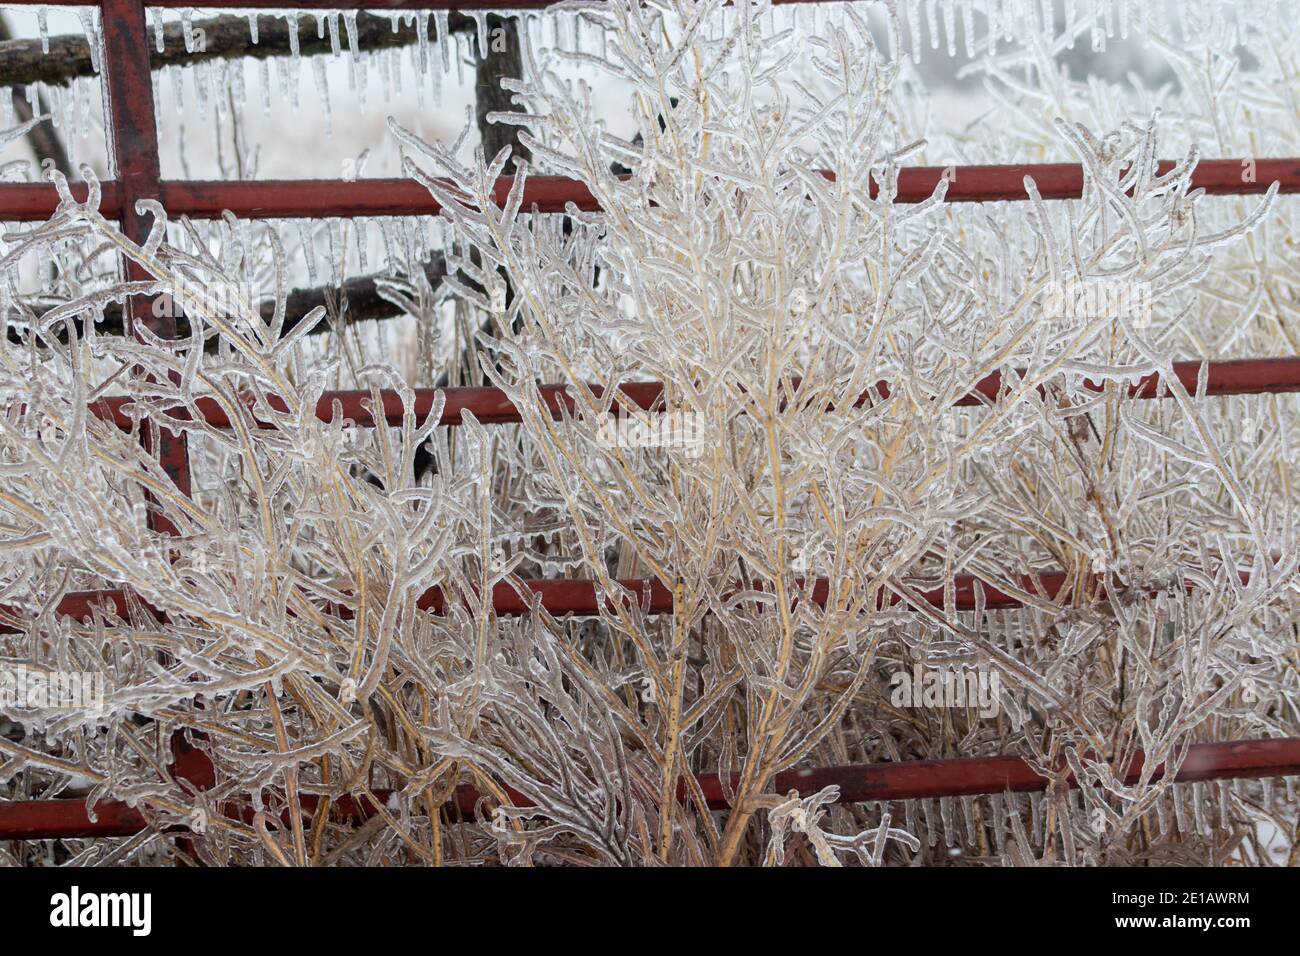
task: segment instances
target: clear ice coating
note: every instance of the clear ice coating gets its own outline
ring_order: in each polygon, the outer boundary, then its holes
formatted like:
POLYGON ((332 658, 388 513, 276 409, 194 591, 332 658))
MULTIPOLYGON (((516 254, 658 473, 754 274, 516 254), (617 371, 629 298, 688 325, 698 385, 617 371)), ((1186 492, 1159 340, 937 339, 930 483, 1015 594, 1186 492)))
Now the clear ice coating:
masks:
MULTIPOLYGON (((126 800, 159 826, 136 846, 67 842, 74 860, 174 858, 169 825, 198 826, 193 847, 205 862, 945 865, 1281 862, 1292 853, 1260 825, 1300 813, 1294 786, 1262 781, 1174 783, 1207 741, 1297 736, 1296 396, 1205 394, 1208 379, 1172 377, 1173 361, 1297 354, 1296 199, 1265 188, 1230 198, 1192 188, 1198 160, 1243 156, 1243 184, 1262 159, 1300 155, 1291 77, 1300 52, 1300 20, 1273 3, 933 0, 872 6, 610 0, 525 17, 515 111, 486 116, 484 129, 516 133, 518 164, 396 124, 346 162, 349 182, 391 149, 445 212, 348 220, 188 221, 147 203, 155 231, 136 244, 102 212, 92 169, 85 203, 48 166, 6 166, 10 178, 53 182, 63 201, 49 221, 7 224, 0 239, 6 338, 0 354, 0 670, 76 671, 95 694, 0 707, 0 800, 29 795, 126 800), (1017 754, 1045 777, 1044 792, 859 801, 804 774, 818 767, 1017 754), (1081 198, 982 204, 948 201, 979 163, 1080 163, 1081 198), (389 815, 373 825, 257 831, 222 805, 282 817, 298 794, 358 797, 364 780, 389 815), (159 749, 181 729, 214 764, 220 802, 174 780, 159 749), (939 59, 998 106, 951 127, 928 84, 939 59), (124 301, 138 293, 178 320, 179 338, 121 336, 124 301), (185 497, 140 441, 151 430, 185 435, 192 487, 185 497), (587 617, 544 602, 526 583, 540 577, 589 583, 587 617), (533 208, 551 176, 580 179, 601 210, 533 208), (1069 64, 1139 49, 1143 80, 1078 74, 1069 64), (498 388, 521 420, 502 424, 501 403, 462 410, 447 387, 498 388), (638 414, 617 384, 663 382, 663 412, 638 414), (480 814, 427 815, 458 783, 478 790, 480 814), (930 194, 904 195, 914 166, 950 169, 930 194), (122 598, 72 616, 54 610, 91 590, 122 598), (632 130, 601 110, 610 91, 625 91, 632 130), (1173 771, 1160 779, 1129 772, 1139 752, 1173 771), (1169 385, 1160 400, 1129 395, 1152 372, 1169 385), (616 583, 640 578, 664 585, 655 602, 616 583), (1003 609, 972 581, 985 581, 1024 606, 1003 609), (122 254, 153 278, 123 281, 122 254), (996 372, 1002 391, 968 398, 996 372), (731 811, 704 810, 715 786, 731 811), (500 806, 509 787, 533 806, 500 806)), ((257 62, 268 113, 271 68, 289 95, 307 58, 316 84, 298 110, 344 129, 327 71, 338 56, 386 114, 403 88, 426 92, 496 50, 495 19, 394 14, 405 47, 366 48, 356 13, 289 12, 291 56, 257 62), (298 48, 297 16, 312 15, 323 51, 298 48)), ((237 127, 247 119, 243 60, 167 68, 178 109, 237 127)), ((51 114, 65 139, 94 125, 92 79, 14 91, 51 114)), ((219 137, 223 175, 257 175, 245 143, 219 137)), ((21 147, 31 128, 4 97, 2 146, 21 147)), ((0 862, 30 862, 33 849, 0 841, 0 862)), ((181 13, 186 50, 198 27, 181 13)))

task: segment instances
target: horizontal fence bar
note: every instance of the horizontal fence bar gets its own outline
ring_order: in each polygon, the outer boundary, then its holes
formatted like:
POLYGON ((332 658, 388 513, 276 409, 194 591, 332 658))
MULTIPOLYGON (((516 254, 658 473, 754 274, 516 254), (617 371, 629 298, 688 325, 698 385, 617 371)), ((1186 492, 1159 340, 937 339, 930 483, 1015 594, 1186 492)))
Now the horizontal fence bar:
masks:
MULTIPOLYGON (((1202 366, 1206 366, 1206 396, 1300 392, 1300 357, 1214 361, 1186 361, 1174 363, 1173 372, 1183 387, 1195 395, 1202 366)), ((422 422, 432 411, 438 392, 446 396, 439 425, 452 427, 462 425, 467 411, 483 424, 521 423, 520 411, 500 389, 489 387, 451 387, 443 389, 415 389, 411 411, 417 422, 422 422)), ((371 407, 374 396, 367 390, 325 392, 316 405, 316 418, 326 422, 334 421, 336 402, 342 419, 363 427, 373 427, 378 420, 371 407)), ((624 405, 652 412, 663 412, 663 386, 655 382, 637 382, 618 385, 610 413, 618 413, 624 405)), ((109 396, 90 405, 93 414, 127 431, 133 426, 132 407, 136 400, 125 396, 109 396)), ((956 402, 956 406, 975 406, 994 401, 1003 393, 1003 374, 994 373, 981 380, 973 391, 956 402)), ((573 414, 578 406, 565 385, 547 384, 538 388, 543 401, 556 419, 565 411, 573 414)), ((229 409, 210 397, 199 397, 194 404, 206 425, 224 429, 232 427, 229 409)), ((1142 399, 1165 398, 1169 393, 1155 372, 1124 388, 1129 396, 1142 399)), ((406 410, 400 392, 381 390, 382 419, 391 426, 400 426, 406 410)), ((857 397, 855 408, 891 396, 891 385, 883 380, 857 397)), ((287 412, 287 404, 279 396, 270 396, 267 403, 276 411, 287 412)), ((1104 383, 1084 379, 1083 388, 1100 394, 1104 389, 1104 383)), ((192 420, 187 409, 178 409, 168 415, 179 422, 192 420)), ((588 386, 598 399, 603 395, 604 387, 593 383, 588 386)), ((799 378, 791 381, 797 397, 799 378)), ((259 419, 260 427, 273 427, 259 419)))
MULTIPOLYGON (((610 600, 601 600, 596 582, 584 579, 535 579, 522 582, 524 593, 507 581, 493 585, 492 610, 500 616, 520 616, 530 612, 534 599, 551 615, 597 616, 603 607, 612 608, 610 600)), ((130 593, 120 588, 67 593, 55 608, 57 614, 85 622, 92 621, 96 607, 111 612, 121 619, 128 619, 130 593)), ((618 579, 628 600, 652 614, 673 613, 672 591, 656 579, 618 579)), ((956 580, 954 600, 959 611, 975 608, 975 589, 980 587, 990 608, 1019 607, 1020 599, 995 588, 989 588, 970 576, 961 576, 956 580)), ((416 608, 439 615, 446 614, 448 602, 445 590, 435 586, 418 598, 416 608)), ((10 605, 0 605, 0 633, 20 633, 19 627, 6 621, 19 621, 24 616, 20 610, 10 605)), ((1066 576, 1059 572, 1049 572, 1040 576, 1042 591, 1048 598, 1054 597, 1064 585, 1066 576)), ((819 578, 813 583, 811 598, 815 604, 824 605, 829 591, 829 580, 819 578)), ((943 606, 943 588, 924 592, 923 598, 936 605, 943 606)), ((163 622, 167 617, 140 597, 135 597, 141 608, 163 622)), ((335 604, 326 609, 346 620, 353 614, 348 606, 335 604)), ((902 600, 892 595, 888 603, 895 604, 902 600)))
MULTIPOLYGON (((782 795, 795 791, 803 798, 830 786, 838 786, 840 804, 921 799, 939 797, 1044 792, 1050 783, 1019 756, 1008 755, 944 760, 919 760, 786 770, 774 776, 772 793, 782 795)), ((0 840, 63 839, 132 836, 148 827, 143 814, 120 801, 106 800, 97 803, 93 822, 82 799, 0 801, 0 840)), ((1234 779, 1287 777, 1300 774, 1300 738, 1281 738, 1190 744, 1174 780, 1179 783, 1234 779)), ((381 789, 373 792, 373 797, 345 795, 331 799, 330 817, 340 823, 362 823, 378 812, 374 801, 384 805, 394 791, 381 789)), ((474 786, 461 784, 442 808, 450 820, 482 818, 484 795, 474 786)), ((702 774, 695 777, 709 809, 719 811, 730 809, 721 777, 716 774, 702 774)), ((1127 786, 1140 782, 1146 755, 1138 752, 1122 778, 1127 786)), ((536 804, 510 786, 501 789, 514 807, 527 808, 536 804)), ((316 795, 304 795, 300 801, 304 816, 313 817, 323 799, 316 795)), ((252 807, 225 807, 229 817, 252 823, 252 807)), ((685 803, 689 793, 684 781, 678 782, 677 798, 685 803)), ((1163 780, 1167 765, 1161 764, 1152 772, 1151 780, 1163 780)), ((1064 780, 1069 789, 1078 789, 1079 781, 1070 773, 1064 780)), ((732 793, 740 778, 731 776, 732 793)), ((288 810, 281 821, 288 826, 288 810)))
MULTIPOLYGON (((0 221, 15 222, 43 221, 52 217, 60 201, 56 188, 52 184, 34 183, 0 183, 0 221)), ((101 181, 101 198, 99 209, 102 215, 111 220, 119 219, 121 210, 120 187, 116 180, 101 181)), ((83 203, 87 201, 89 193, 85 182, 68 183, 70 191, 75 200, 83 203)))
MULTIPOLYGON (((492 589, 492 610, 500 616, 523 616, 536 606, 555 616, 590 617, 617 610, 616 599, 650 614, 673 614, 673 592, 656 578, 615 579, 621 598, 603 593, 599 582, 589 579, 520 579, 497 582, 492 589)), ((1045 570, 1021 576, 1013 582, 994 585, 972 575, 958 575, 953 578, 952 605, 956 611, 1001 610, 1024 607, 1026 600, 1062 601, 1081 592, 1091 601, 1104 598, 1109 590, 1104 575, 1089 573, 1073 574, 1058 570, 1045 570)), ((92 621, 96 607, 125 620, 133 597, 141 609, 165 624, 167 616, 140 597, 120 588, 67 593, 57 604, 56 613, 85 622, 92 621)), ((452 602, 471 608, 479 599, 477 588, 467 595, 448 597, 446 589, 433 586, 417 599, 416 608, 438 615, 446 614, 452 602)), ((878 609, 918 601, 940 609, 947 605, 944 586, 913 592, 908 599, 896 591, 881 591, 875 603, 878 609)), ((826 577, 809 578, 795 577, 793 605, 804 598, 823 608, 830 598, 832 582, 826 577)), ((0 633, 20 633, 23 611, 13 606, 0 604, 0 633)), ((343 619, 351 619, 353 612, 348 605, 335 602, 321 608, 343 619)), ((770 587, 757 581, 752 584, 750 601, 758 601, 760 594, 771 595, 770 587)), ((738 582, 734 591, 723 596, 726 600, 743 601, 738 582)), ((1249 583, 1249 572, 1237 571, 1237 579, 1243 586, 1249 583)))
MULTIPOLYGON (((442 208, 425 187, 410 179, 363 179, 351 180, 162 181, 159 196, 169 215, 218 220, 226 211, 247 219, 437 215, 442 208)), ((903 168, 899 173, 896 202, 908 204, 928 200, 941 180, 948 179, 947 202, 1023 201, 1029 198, 1023 179, 1031 176, 1042 198, 1049 200, 1080 198, 1085 176, 1080 164, 1050 163, 903 168)), ((1300 158, 1202 160, 1192 174, 1192 186, 1218 196, 1264 194, 1275 181, 1282 193, 1300 193, 1300 158)), ((580 210, 596 212, 599 208, 587 185, 580 181, 558 176, 530 176, 525 186, 524 211, 536 206, 538 212, 563 212, 570 201, 580 210)), ((48 184, 0 183, 0 221, 29 221, 50 218, 60 201, 54 187, 48 184)), ((109 218, 117 217, 117 183, 105 181, 102 213, 109 218)), ((494 185, 494 201, 503 205, 514 178, 502 177, 494 185)), ((1158 164, 1162 175, 1175 167, 1170 160, 1158 164)), ((73 195, 84 202, 84 185, 73 195)), ((871 197, 879 196, 878 186, 872 181, 871 197)))

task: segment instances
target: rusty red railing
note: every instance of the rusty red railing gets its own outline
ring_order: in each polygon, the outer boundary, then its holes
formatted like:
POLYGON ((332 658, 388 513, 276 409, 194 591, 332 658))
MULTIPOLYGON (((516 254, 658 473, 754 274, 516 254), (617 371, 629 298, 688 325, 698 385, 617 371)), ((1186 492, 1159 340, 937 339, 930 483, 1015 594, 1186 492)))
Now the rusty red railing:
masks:
MULTIPOLYGON (((891 801, 1047 791, 1050 782, 1021 758, 1013 756, 908 761, 820 768, 795 768, 775 775, 774 793, 809 796, 828 786, 839 786, 841 802, 891 801)), ((149 827, 145 814, 119 801, 105 800, 95 804, 93 820, 84 799, 64 799, 0 802, 0 833, 11 839, 57 839, 131 836, 149 827)), ((1300 774, 1300 738, 1281 738, 1189 745, 1174 779, 1180 783, 1300 774)), ((459 785, 442 809, 452 819, 480 819, 486 795, 471 785, 459 785)), ((330 818, 341 823, 362 823, 377 811, 369 798, 342 794, 331 801, 330 818)), ((709 810, 725 810, 730 808, 722 782, 717 774, 701 774, 695 778, 709 810)), ((1121 778, 1127 786, 1139 782, 1147 758, 1139 750, 1121 778)), ((228 818, 251 824, 254 815, 247 802, 238 807, 231 803, 222 810, 228 818)), ((311 821, 322 798, 308 793, 299 799, 305 823, 311 821)), ((515 807, 534 806, 526 795, 508 786, 500 788, 515 807)), ((1063 785, 1076 790, 1081 783, 1061 765, 1063 785)), ((690 796, 684 780, 677 785, 677 798, 685 803, 690 796)), ((378 789, 372 795, 381 806, 393 791, 378 789)), ((1164 779, 1166 768, 1163 762, 1151 772, 1151 780, 1164 779)), ((285 810, 281 819, 287 827, 290 818, 285 810)))
MULTIPOLYGON (((403 179, 360 179, 343 184, 334 180, 159 181, 153 191, 171 214, 200 219, 218 219, 227 211, 249 219, 437 215, 442 207, 420 183, 403 179)), ((945 202, 1027 201, 1024 179, 1031 176, 1042 198, 1051 200, 1079 198, 1084 190, 1084 171, 1079 164, 1055 163, 906 168, 900 172, 894 202, 916 204, 931 197, 941 179, 949 178, 945 202)), ((1253 177, 1243 177, 1243 159, 1201 160, 1192 175, 1192 186, 1215 196, 1260 195, 1276 181, 1282 194, 1300 192, 1300 159, 1256 159, 1253 177)), ((545 213, 562 213, 570 202, 583 211, 598 211, 597 201, 584 183, 561 176, 529 176, 524 186, 522 208, 545 213)), ((0 185, 0 220, 43 220, 53 215, 60 201, 53 185, 24 183, 0 185)), ((134 204, 130 194, 117 179, 101 183, 100 212, 113 219, 134 204)), ((512 176, 496 180, 493 197, 503 204, 514 182, 512 176)), ((75 183, 70 187, 73 198, 83 203, 89 194, 86 184, 75 183)), ((1162 176, 1175 166, 1170 160, 1158 164, 1162 176)), ((870 194, 875 198, 879 187, 873 181, 870 194)))
MULTIPOLYGON (((1208 362, 1189 361, 1173 363, 1173 374, 1188 392, 1196 393, 1201 366, 1206 370, 1205 396, 1300 392, 1300 357, 1271 359, 1249 359, 1208 362)), ((417 422, 423 422, 432 411, 439 391, 445 399, 438 425, 452 427, 463 425, 465 413, 471 413, 482 424, 520 423, 521 412, 500 389, 489 387, 451 387, 442 389, 414 389, 410 410, 417 422)), ((363 390, 326 391, 317 402, 315 417, 326 422, 335 421, 336 407, 341 421, 372 428, 380 419, 393 426, 400 426, 407 408, 399 391, 381 390, 379 394, 381 413, 376 416, 371 392, 363 390)), ((615 385, 610 414, 618 413, 624 405, 650 412, 662 411, 663 387, 657 382, 632 382, 615 385)), ((128 431, 133 426, 132 398, 112 395, 90 404, 91 413, 128 431)), ((974 389, 954 404, 958 406, 975 406, 996 401, 1004 390, 1003 374, 994 372, 977 383, 974 389)), ((540 396, 554 418, 579 409, 568 386, 551 384, 539 386, 540 396)), ((231 409, 212 397, 199 397, 194 404, 204 424, 221 429, 232 428, 231 409)), ((1155 372, 1124 388, 1128 396, 1141 399, 1158 399, 1169 395, 1155 372)), ((891 385, 883 380, 856 396, 855 407, 890 398, 891 385)), ((267 397, 267 403, 274 412, 288 411, 283 399, 274 395, 267 397)), ((177 408, 166 414, 182 423, 193 418, 186 408, 177 408)), ((1098 393, 1104 390, 1104 383, 1085 379, 1084 389, 1098 393)), ((586 385, 598 400, 606 389, 597 382, 586 385)), ((800 379, 791 379, 792 396, 797 399, 800 379)), ((258 427, 275 427, 253 416, 258 427)))
MULTIPOLYGON (((614 592, 607 594, 599 582, 586 579, 509 579, 492 585, 491 608, 498 616, 520 616, 529 613, 535 605, 555 616, 595 617, 605 610, 614 610, 616 598, 655 616, 674 614, 673 592, 659 580, 650 578, 614 579, 614 592)), ((1111 585, 1105 574, 1093 573, 1078 575, 1058 570, 1044 570, 1007 582, 994 583, 969 574, 954 576, 951 594, 952 608, 957 611, 1014 609, 1035 602, 1057 602, 1079 592, 1093 600, 1105 597, 1111 585)), ((133 601, 162 624, 168 620, 164 612, 152 607, 143 597, 122 589, 69 592, 58 602, 55 613, 84 622, 93 621, 96 608, 127 620, 133 601)), ((878 609, 902 604, 946 607, 948 596, 943 587, 904 590, 883 585, 875 604, 878 609)), ((476 589, 449 597, 447 589, 433 586, 416 599, 416 609, 443 616, 454 602, 469 606, 482 597, 476 589)), ((823 608, 831 597, 832 581, 822 576, 809 579, 795 578, 796 600, 807 600, 823 608)), ((20 633, 21 610, 0 603, 0 633, 20 633)), ((350 605, 334 602, 321 608, 348 620, 352 614, 350 605)), ((1237 571, 1239 584, 1247 586, 1250 580, 1247 571, 1237 571)), ((752 591, 763 592, 767 587, 757 580, 751 584, 752 591)), ((737 596, 742 589, 737 585, 724 598, 737 596)))
MULTIPOLYGON (((217 219, 227 210, 244 219, 435 215, 440 208, 425 189, 411 180, 205 182, 164 180, 160 177, 145 7, 187 8, 193 0, 98 0, 104 32, 103 66, 106 114, 115 177, 102 183, 101 212, 121 221, 128 238, 143 243, 148 225, 135 209, 138 199, 158 199, 174 215, 217 219)), ((839 785, 843 801, 884 800, 1044 790, 1048 782, 1017 756, 791 770, 777 776, 776 791, 809 793, 830 784, 839 785)), ((921 202, 945 176, 950 203, 1027 200, 1024 178, 1030 175, 1043 199, 1071 199, 1082 194, 1085 174, 1077 163, 904 169, 899 176, 897 202, 921 202)), ((92 823, 81 800, 0 801, 0 839, 127 836, 147 826, 143 815, 122 803, 102 800, 92 823)), ((1300 739, 1193 744, 1177 776, 1179 781, 1278 776, 1300 773, 1300 739)), ((1218 196, 1262 194, 1276 181, 1281 193, 1300 193, 1300 158, 1254 159, 1253 176, 1243 176, 1245 159, 1203 160, 1194 170, 1192 186, 1218 196)), ((534 599, 553 614, 595 614, 602 599, 593 581, 504 582, 493 589, 492 604, 498 614, 527 614, 534 599)), ((1208 363, 1206 395, 1300 391, 1300 357, 1249 359, 1208 363)), ((518 422, 520 413, 497 389, 448 389, 440 425, 457 425, 467 410, 482 422, 518 422)), ((597 208, 590 190, 574 180, 539 175, 526 183, 525 206, 543 212, 597 208)), ((0 222, 49 219, 60 202, 52 185, 0 183, 0 222)), ((337 401, 345 418, 363 426, 376 424, 376 413, 393 425, 402 419, 401 398, 395 393, 382 393, 380 410, 371 410, 368 392, 337 392, 324 395, 316 414, 330 421, 337 401)), ((545 0, 349 0, 347 9, 442 9, 514 11, 545 8, 545 0)), ((190 471, 184 437, 152 425, 143 437, 181 491, 190 491, 190 471)), ((1022 596, 965 576, 957 584, 954 600, 959 611, 977 607, 976 591, 988 609, 1021 606, 1022 596)), ((101 604, 126 617, 128 593, 110 590, 65 595, 57 611, 85 620, 101 604)), ((203 787, 213 785, 212 768, 204 755, 180 737, 174 742, 175 770, 203 787)), ((672 612, 671 592, 659 581, 622 581, 630 598, 656 614, 672 612)), ((148 297, 134 297, 127 310, 129 330, 144 326, 164 338, 176 335, 175 318, 156 318, 148 297)), ((1018 582, 1022 593, 1055 600, 1072 580, 1059 570, 1018 582)), ((657 383, 619 384, 620 398, 652 411, 663 393, 657 383)), ((130 399, 109 397, 94 404, 96 414, 130 428, 130 399)), ((974 405, 998 399, 1004 385, 1000 376, 993 374, 957 404, 974 405)), ((205 0, 205 8, 284 9, 284 0, 205 0)), ((711 809, 726 809, 724 789, 716 775, 703 775, 698 782, 711 809)), ((460 787, 448 808, 468 817, 477 812, 481 796, 473 788, 460 787)), ((212 398, 195 403, 208 425, 229 427, 229 411, 212 398)), ((344 820, 362 820, 371 812, 360 798, 347 797, 334 803, 344 820)), ((562 386, 543 386, 543 396, 554 414, 576 405, 562 386)), ((1157 398, 1166 393, 1154 375, 1127 389, 1136 398, 1157 398)), ((1176 363, 1173 374, 1194 391, 1201 362, 1176 363)), ((447 599, 439 588, 421 597, 421 606, 436 613, 446 611, 447 599)), ((0 634, 18 627, 23 615, 17 609, 0 606, 0 634)), ((415 416, 426 417, 435 399, 432 389, 415 393, 415 416)), ((338 10, 333 0, 297 0, 297 9, 338 10)), ((889 396, 889 384, 882 382, 855 400, 860 403, 889 396)), ((811 589, 811 600, 825 602, 830 583, 819 578, 811 589)), ((921 591, 918 599, 943 606, 943 592, 921 591)), ((126 260, 123 267, 130 278, 148 278, 138 265, 126 260)), ((1140 754, 1128 771, 1129 783, 1141 772, 1140 754)), ((73 197, 85 201, 86 185, 72 184, 73 197)), ((495 189, 500 202, 512 180, 502 179, 495 189)), ((512 802, 527 806, 526 795, 506 791, 512 802)), ((1101 589, 1102 582, 1081 580, 1073 585, 1101 589)), ((302 809, 311 814, 317 798, 305 797, 302 809)), ((38 5, 45 0, 8 0, 19 5, 38 5)), ((881 602, 901 600, 894 592, 881 602)))

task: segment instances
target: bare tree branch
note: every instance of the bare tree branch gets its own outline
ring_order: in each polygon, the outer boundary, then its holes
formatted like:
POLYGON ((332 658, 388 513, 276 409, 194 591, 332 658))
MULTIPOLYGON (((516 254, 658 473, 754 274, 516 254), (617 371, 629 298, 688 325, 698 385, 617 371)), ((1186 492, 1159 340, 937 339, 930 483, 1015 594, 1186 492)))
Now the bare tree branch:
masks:
MULTIPOLYGON (((160 53, 151 41, 151 66, 155 69, 174 64, 186 65, 212 60, 239 57, 266 58, 291 53, 293 31, 285 18, 261 14, 257 18, 258 41, 254 44, 247 17, 224 16, 193 22, 196 49, 187 51, 182 23, 165 24, 163 49, 160 53)), ((44 52, 41 39, 10 39, 0 43, 0 86, 19 86, 37 82, 64 86, 77 77, 95 76, 88 41, 81 35, 61 35, 48 38, 49 53, 44 52)), ((362 51, 413 45, 419 41, 415 24, 399 22, 395 30, 390 18, 360 11, 356 20, 357 48, 362 51)), ((302 55, 328 54, 333 51, 328 32, 321 38, 314 18, 300 15, 297 26, 297 44, 302 55)), ((453 34, 477 29, 473 19, 454 13, 448 24, 453 34)), ((340 23, 340 44, 345 50, 349 44, 346 31, 340 23)))

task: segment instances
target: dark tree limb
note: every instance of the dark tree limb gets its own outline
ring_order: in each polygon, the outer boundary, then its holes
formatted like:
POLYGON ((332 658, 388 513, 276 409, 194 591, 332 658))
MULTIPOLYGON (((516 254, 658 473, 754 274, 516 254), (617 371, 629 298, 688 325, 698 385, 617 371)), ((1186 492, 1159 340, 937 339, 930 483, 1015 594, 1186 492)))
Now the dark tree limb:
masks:
MULTIPOLYGON (((392 276, 371 275, 352 278, 337 286, 299 289, 288 292, 282 334, 292 331, 316 307, 346 302, 348 306, 343 314, 348 323, 386 319, 403 314, 402 308, 380 295, 379 284, 392 276)), ((122 308, 119 303, 110 303, 104 308, 102 318, 94 322, 97 334, 114 336, 126 334, 122 308)), ((425 277, 431 287, 437 288, 445 274, 445 264, 441 254, 435 254, 424 267, 425 277)), ((259 304, 259 312, 263 321, 269 324, 275 316, 275 301, 267 300, 259 304)), ((179 338, 187 338, 191 333, 189 321, 182 315, 177 319, 179 338)), ((25 335, 21 329, 9 326, 7 339, 16 344, 24 343, 25 335)), ((328 318, 321 318, 307 334, 323 334, 331 328, 328 318)), ((78 338, 84 336, 85 320, 73 319, 78 338)), ((67 335, 65 330, 58 333, 57 340, 66 345, 67 335)), ((208 343, 210 348, 215 348, 215 340, 208 343)))
MULTIPOLYGON (((212 60, 240 57, 265 58, 290 54, 292 31, 286 18, 267 15, 258 15, 258 42, 254 45, 247 17, 224 16, 193 22, 196 40, 202 30, 202 49, 186 50, 182 23, 169 23, 164 26, 164 48, 160 53, 150 30, 150 62, 154 69, 173 64, 187 65, 212 60)), ((0 41, 0 86, 21 86, 36 82, 64 86, 77 77, 95 76, 89 44, 82 35, 63 35, 48 37, 49 53, 44 52, 39 38, 0 41)), ((395 32, 389 18, 364 12, 357 14, 357 48, 362 51, 413 45, 419 41, 415 23, 400 23, 395 32)), ((328 29, 323 38, 318 34, 316 17, 303 12, 297 21, 298 48, 303 55, 329 54, 333 51, 328 29)), ((476 30, 475 21, 461 14, 452 14, 448 28, 454 33, 476 30)), ((347 51, 349 44, 345 24, 339 23, 340 48, 347 51)))
POLYGON ((512 124, 490 123, 487 118, 490 112, 512 112, 511 93, 500 86, 502 78, 520 79, 523 72, 521 45, 517 22, 513 19, 494 16, 487 17, 489 49, 481 52, 475 66, 475 114, 482 141, 485 158, 489 163, 504 146, 511 146, 515 158, 525 155, 518 138, 519 127, 512 124))

